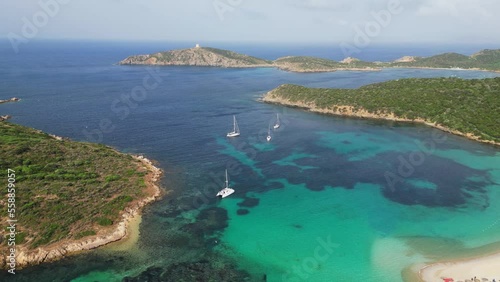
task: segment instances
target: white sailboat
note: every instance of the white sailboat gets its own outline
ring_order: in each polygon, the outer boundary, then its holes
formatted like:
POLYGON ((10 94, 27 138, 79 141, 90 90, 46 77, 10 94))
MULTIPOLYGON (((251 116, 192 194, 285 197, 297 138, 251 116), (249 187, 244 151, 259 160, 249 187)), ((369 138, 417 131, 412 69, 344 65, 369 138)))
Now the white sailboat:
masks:
POLYGON ((227 170, 226 168, 225 175, 226 173, 225 187, 217 193, 216 197, 221 196, 223 198, 224 198, 234 193, 236 191, 228 186, 229 181, 228 183, 228 177, 227 170))
POLYGON ((278 129, 280 126, 279 114, 277 114, 277 117, 276 122, 273 127, 274 129, 278 129))
POLYGON ((270 126, 269 124, 268 133, 268 134, 266 138, 267 142, 270 142, 272 138, 271 135, 270 126))
POLYGON ((240 135, 240 133, 239 128, 237 123, 236 118, 237 117, 233 116, 233 131, 228 133, 227 132, 227 137, 236 137, 240 135))

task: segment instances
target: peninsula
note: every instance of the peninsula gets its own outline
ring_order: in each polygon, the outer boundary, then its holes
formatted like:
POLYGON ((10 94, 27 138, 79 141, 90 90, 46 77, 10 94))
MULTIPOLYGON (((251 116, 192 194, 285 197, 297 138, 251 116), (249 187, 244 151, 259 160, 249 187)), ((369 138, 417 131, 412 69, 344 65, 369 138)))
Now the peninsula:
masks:
POLYGON ((332 72, 340 70, 363 71, 376 71, 386 68, 434 68, 500 71, 500 49, 494 50, 483 50, 470 56, 453 53, 447 53, 429 57, 405 56, 391 62, 369 62, 349 57, 340 61, 306 56, 287 56, 272 61, 220 49, 197 46, 193 48, 160 52, 151 54, 130 56, 118 63, 122 65, 147 65, 170 66, 198 66, 232 68, 244 68, 271 67, 286 71, 297 72, 332 72))
MULTIPOLYGON (((144 157, 122 154, 109 147, 98 144, 71 141, 67 139, 43 133, 37 130, 5 122, 0 122, 0 166, 9 170, 9 193, 14 200, 1 199, 0 203, 4 211, 1 217, 2 222, 13 222, 8 229, 2 228, 1 237, 4 242, 0 246, 0 252, 4 254, 15 253, 14 265, 16 269, 58 259, 79 251, 92 249, 126 237, 130 231, 129 220, 138 215, 142 207, 158 198, 160 194, 160 188, 156 185, 162 172, 144 157)), ((5 254, 0 261, 0 268, 11 270, 13 261, 5 254)))
POLYGON ((265 94, 262 100, 269 103, 274 103, 289 106, 304 108, 314 112, 343 116, 415 122, 424 123, 448 132, 483 142, 500 145, 500 119, 498 115, 500 111, 500 78, 480 79, 436 78, 410 78, 391 81, 364 86, 357 89, 331 89, 307 88, 302 86, 285 84, 265 94))

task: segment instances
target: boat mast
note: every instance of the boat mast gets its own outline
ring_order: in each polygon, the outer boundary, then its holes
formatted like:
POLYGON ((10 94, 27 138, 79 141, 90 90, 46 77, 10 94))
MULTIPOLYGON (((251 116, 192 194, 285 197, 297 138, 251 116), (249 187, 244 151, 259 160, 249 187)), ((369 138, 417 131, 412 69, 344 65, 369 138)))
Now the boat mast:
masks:
POLYGON ((233 132, 238 133, 239 133, 239 129, 236 119, 235 114, 233 117, 233 132))

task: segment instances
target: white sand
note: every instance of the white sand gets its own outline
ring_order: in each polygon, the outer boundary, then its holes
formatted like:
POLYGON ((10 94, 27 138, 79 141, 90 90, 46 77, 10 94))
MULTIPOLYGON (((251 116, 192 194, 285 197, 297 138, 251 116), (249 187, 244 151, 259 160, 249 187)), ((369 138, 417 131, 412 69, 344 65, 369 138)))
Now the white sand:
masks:
POLYGON ((142 220, 142 216, 139 212, 129 219, 127 227, 127 235, 122 239, 118 241, 108 244, 105 248, 109 250, 116 251, 123 251, 132 249, 135 246, 139 239, 140 234, 139 227, 142 220))
POLYGON ((424 282, 444 281, 442 278, 452 278, 456 281, 464 281, 475 277, 481 281, 484 278, 489 279, 483 281, 491 281, 494 279, 500 282, 500 253, 492 255, 469 260, 433 264, 427 266, 420 270, 420 276, 424 282))

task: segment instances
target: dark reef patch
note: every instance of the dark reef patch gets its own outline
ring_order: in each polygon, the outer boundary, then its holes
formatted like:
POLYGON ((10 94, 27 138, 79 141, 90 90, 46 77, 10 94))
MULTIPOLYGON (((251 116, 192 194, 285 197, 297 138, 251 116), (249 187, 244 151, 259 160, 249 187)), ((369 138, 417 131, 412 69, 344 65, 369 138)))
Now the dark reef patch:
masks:
POLYGON ((217 207, 211 207, 201 211, 198 215, 194 223, 189 223, 183 226, 180 230, 188 232, 198 237, 201 237, 211 235, 217 231, 225 229, 228 225, 228 217, 227 212, 225 209, 217 207))
POLYGON ((232 282, 235 281, 247 281, 249 278, 249 274, 243 271, 238 270, 233 266, 229 265, 225 265, 221 267, 216 267, 209 262, 209 260, 201 260, 196 262, 186 262, 174 264, 166 269, 164 269, 157 267, 151 267, 144 271, 136 277, 127 277, 122 280, 124 282, 140 282, 144 281, 153 282, 181 282, 204 281, 232 282))
POLYGON ((249 212, 249 210, 245 209, 238 209, 237 211, 237 215, 247 215, 249 212))

